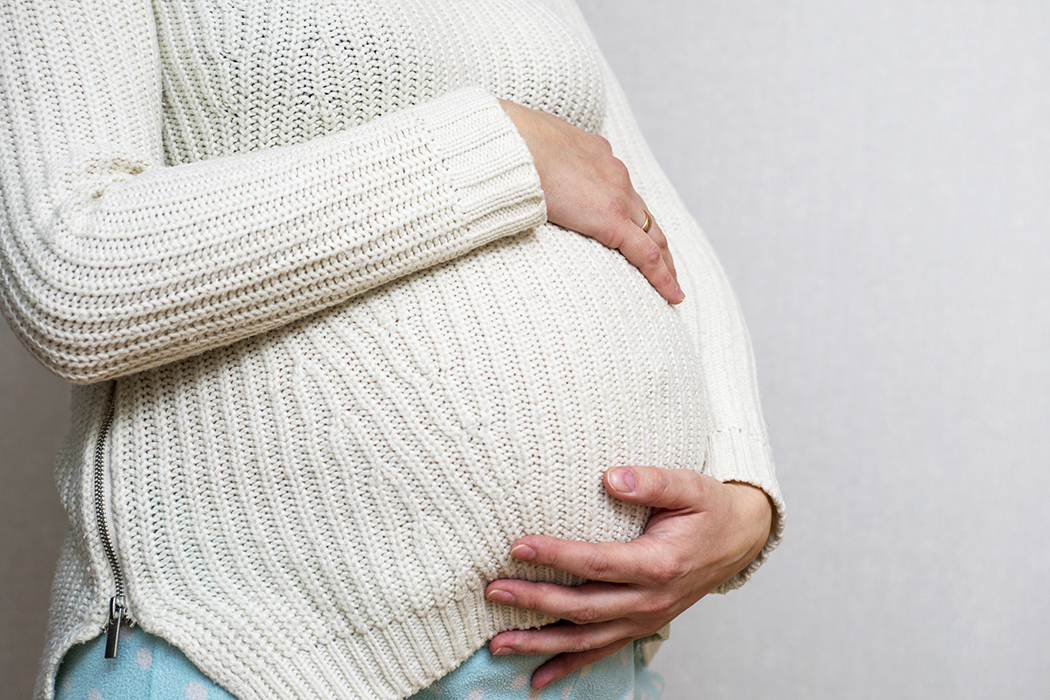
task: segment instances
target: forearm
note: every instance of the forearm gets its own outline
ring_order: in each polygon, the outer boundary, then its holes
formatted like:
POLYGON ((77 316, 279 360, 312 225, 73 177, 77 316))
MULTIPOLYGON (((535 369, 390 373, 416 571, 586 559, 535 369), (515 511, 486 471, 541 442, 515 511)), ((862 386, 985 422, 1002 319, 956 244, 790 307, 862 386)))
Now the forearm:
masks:
POLYGON ((530 228, 544 221, 544 200, 528 148, 493 96, 472 88, 308 142, 173 167, 165 166, 159 119, 161 100, 153 19, 147 2, 54 3, 44 8, 20 2, 6 5, 0 25, 0 181, 6 216, 0 223, 0 301, 10 324, 43 363, 70 381, 92 382, 156 366, 256 334, 315 312, 391 280, 467 252, 494 239, 530 228))

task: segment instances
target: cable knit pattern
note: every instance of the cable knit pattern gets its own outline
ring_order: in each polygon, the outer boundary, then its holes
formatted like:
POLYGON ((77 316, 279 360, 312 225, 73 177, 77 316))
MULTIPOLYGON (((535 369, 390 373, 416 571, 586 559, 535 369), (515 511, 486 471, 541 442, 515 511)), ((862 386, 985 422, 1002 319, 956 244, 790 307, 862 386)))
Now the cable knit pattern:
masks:
POLYGON ((644 144, 621 93, 572 0, 54 0, 13 0, 0 9, 1 306, 11 326, 43 363, 74 383, 73 428, 57 460, 56 478, 71 524, 56 577, 39 698, 51 698, 55 668, 69 646, 99 634, 115 584, 96 524, 92 459, 107 405, 116 407, 105 456, 105 508, 135 622, 179 647, 192 662, 242 700, 281 698, 402 698, 446 674, 500 630, 544 624, 543 617, 485 602, 484 583, 502 575, 573 583, 571 578, 511 560, 507 545, 528 532, 588 540, 630 540, 640 533, 649 512, 607 497, 600 481, 605 468, 622 463, 688 468, 762 487, 777 505, 776 528, 759 560, 724 588, 740 585, 780 538, 782 506, 762 421, 747 332, 719 264, 644 144), (687 302, 668 306, 617 252, 545 222, 543 197, 528 150, 495 97, 545 110, 608 137, 673 244, 687 302))

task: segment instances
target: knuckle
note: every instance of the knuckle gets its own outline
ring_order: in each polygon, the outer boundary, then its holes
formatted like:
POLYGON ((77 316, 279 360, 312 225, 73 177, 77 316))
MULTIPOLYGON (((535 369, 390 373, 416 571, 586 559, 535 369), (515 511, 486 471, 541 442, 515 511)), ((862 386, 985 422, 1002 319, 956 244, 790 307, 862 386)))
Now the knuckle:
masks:
POLYGON ((590 624, 600 619, 600 613, 598 609, 592 605, 585 605, 572 613, 569 618, 569 621, 578 625, 585 625, 590 624))
POLYGON ((663 258, 660 248, 650 240, 651 241, 647 244, 643 253, 643 261, 646 266, 654 266, 662 262, 663 258))
POLYGON ((603 159, 600 166, 608 181, 623 196, 628 197, 633 191, 633 187, 631 183, 630 173, 625 163, 608 152, 603 159))
POLYGON ((671 487, 671 481, 668 473, 664 470, 654 470, 650 472, 651 480, 652 495, 656 499, 662 500, 668 496, 668 492, 671 487))
POLYGON ((660 585, 667 585, 678 579, 682 574, 682 567, 677 558, 666 558, 654 565, 651 571, 651 575, 654 581, 660 585))
POLYGON ((657 595, 653 595, 647 599, 644 609, 644 612, 651 615, 662 615, 666 613, 671 609, 675 602, 674 597, 667 594, 661 594, 657 595))
POLYGON ((600 241, 609 248, 619 250, 625 245, 626 240, 622 233, 615 231, 611 231, 600 241))
POLYGON ((605 207, 606 212, 614 221, 628 219, 628 206, 623 195, 618 192, 608 192, 604 209, 605 207))
POLYGON ((603 580, 603 576, 609 571, 611 564, 607 555, 599 548, 595 547, 587 557, 586 568, 589 573, 588 578, 599 580, 603 580))
POLYGON ((596 647, 593 633, 588 632, 573 636, 569 644, 571 651, 576 653, 588 651, 596 647))
POLYGON ((513 592, 515 600, 510 606, 523 609, 533 609, 542 602, 542 597, 534 590, 532 586, 516 588, 513 592))
POLYGON ((558 547, 543 548, 545 549, 537 556, 536 561, 532 562, 544 566, 559 569, 562 564, 562 556, 558 547))

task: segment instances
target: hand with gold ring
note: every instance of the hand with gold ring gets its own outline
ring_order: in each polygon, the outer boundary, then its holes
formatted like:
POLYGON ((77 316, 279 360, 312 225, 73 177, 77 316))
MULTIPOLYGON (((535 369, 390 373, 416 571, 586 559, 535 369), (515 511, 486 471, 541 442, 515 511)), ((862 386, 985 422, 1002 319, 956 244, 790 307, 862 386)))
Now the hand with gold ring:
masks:
POLYGON ((643 210, 645 219, 640 227, 643 232, 647 234, 660 251, 666 265, 672 275, 676 278, 676 272, 673 260, 670 253, 667 240, 662 231, 656 224, 655 220, 648 210, 643 210))
POLYGON ((502 100, 502 105, 522 135, 532 154, 546 200, 548 221, 593 238, 610 248, 619 250, 630 263, 637 267, 662 297, 672 304, 680 303, 685 296, 678 284, 674 263, 665 237, 631 182, 627 167, 612 154, 611 146, 605 138, 584 131, 550 114, 502 100))

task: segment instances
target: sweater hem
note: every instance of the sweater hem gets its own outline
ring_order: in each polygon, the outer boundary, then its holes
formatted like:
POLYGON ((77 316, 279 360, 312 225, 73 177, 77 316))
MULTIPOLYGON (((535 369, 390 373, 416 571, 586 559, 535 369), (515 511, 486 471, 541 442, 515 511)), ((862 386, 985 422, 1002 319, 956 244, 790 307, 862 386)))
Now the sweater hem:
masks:
MULTIPOLYGON (((284 697, 323 697, 335 700, 401 700, 432 684, 454 670, 502 630, 536 628, 555 620, 535 613, 492 603, 484 599, 484 589, 472 590, 463 599, 387 625, 350 638, 338 638, 296 648, 272 649, 268 656, 259 658, 260 666, 249 666, 245 657, 234 657, 235 664, 219 664, 215 646, 223 643, 213 632, 205 635, 177 614, 154 615, 152 611, 138 611, 138 627, 176 646, 199 670, 240 700, 267 700, 284 697)), ((99 635, 101 626, 85 620, 68 633, 47 653, 34 696, 38 700, 54 700, 58 669, 70 649, 99 635)), ((643 641, 660 643, 658 635, 643 641)))

